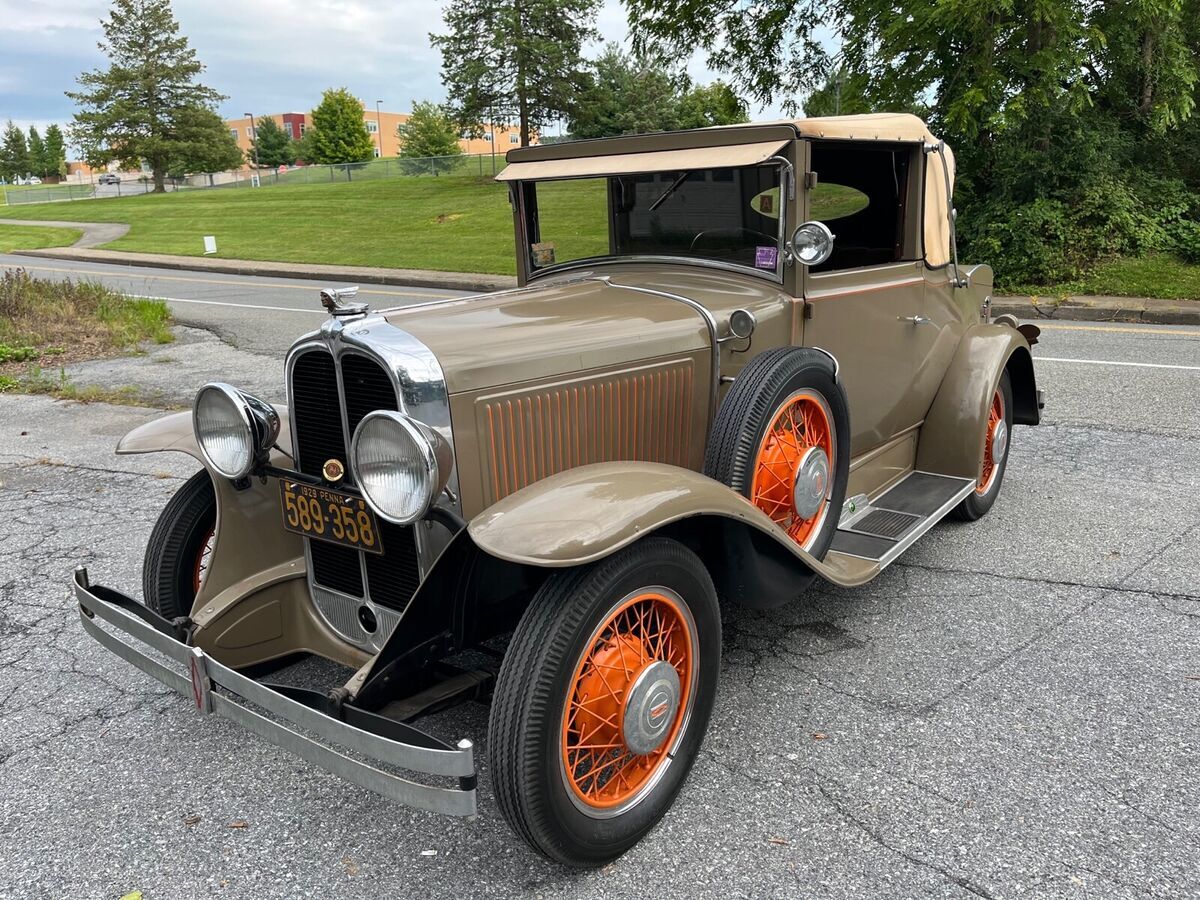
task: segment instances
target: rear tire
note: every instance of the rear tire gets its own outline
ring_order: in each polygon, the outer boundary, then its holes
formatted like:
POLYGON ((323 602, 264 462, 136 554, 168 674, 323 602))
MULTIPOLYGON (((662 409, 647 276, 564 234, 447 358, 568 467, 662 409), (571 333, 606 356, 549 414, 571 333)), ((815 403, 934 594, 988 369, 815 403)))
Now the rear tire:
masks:
POLYGON ((695 759, 711 715, 719 672, 721 625, 715 589, 705 567, 693 552, 672 539, 650 537, 592 565, 553 573, 538 590, 516 629, 497 679, 489 725, 489 755, 497 804, 513 831, 539 853, 569 866, 594 867, 615 859, 639 841, 669 809, 695 759))
POLYGON ((998 497, 1007 465, 1011 440, 1013 417, 1013 398, 1009 375, 1006 370, 1002 375, 989 409, 989 418, 984 447, 983 470, 975 491, 968 495, 951 513, 954 518, 964 521, 976 521, 990 510, 998 497), (1001 422, 1004 428, 1003 447, 997 459, 993 451, 993 439, 1001 422))
POLYGON ((165 506, 151 534, 144 559, 143 574, 143 594, 145 605, 169 619, 190 615, 195 597, 203 578, 215 533, 216 503, 214 487, 207 471, 203 470, 188 479, 165 506))

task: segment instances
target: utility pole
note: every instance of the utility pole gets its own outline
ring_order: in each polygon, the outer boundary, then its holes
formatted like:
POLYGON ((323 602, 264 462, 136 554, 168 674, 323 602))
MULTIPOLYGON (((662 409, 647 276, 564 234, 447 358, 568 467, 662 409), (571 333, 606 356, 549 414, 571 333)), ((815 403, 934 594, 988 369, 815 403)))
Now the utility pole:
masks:
POLYGON ((252 113, 244 114, 249 118, 251 123, 250 130, 252 137, 252 143, 254 154, 254 163, 255 171, 251 181, 254 186, 258 186, 258 180, 259 178, 258 171, 260 167, 259 158, 259 153, 257 143, 257 132, 254 117, 252 113))
POLYGON ((843 70, 839 70, 835 80, 835 115, 840 115, 841 97, 842 88, 845 78, 843 70))
POLYGON ((376 100, 377 124, 377 135, 379 150, 379 157, 383 158, 384 154, 382 138, 383 134, 382 130, 380 108, 383 100, 376 100))
POLYGON ((489 124, 491 140, 492 174, 496 175, 496 151, 495 128, 495 123, 494 106, 489 108, 489 116, 490 120, 489 124))

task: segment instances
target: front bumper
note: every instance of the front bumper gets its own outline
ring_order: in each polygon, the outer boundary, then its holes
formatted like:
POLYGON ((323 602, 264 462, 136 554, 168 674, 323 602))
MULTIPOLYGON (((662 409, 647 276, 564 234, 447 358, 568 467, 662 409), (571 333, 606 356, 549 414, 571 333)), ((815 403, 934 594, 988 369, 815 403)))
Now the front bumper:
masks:
POLYGON ((86 568, 78 567, 74 574, 74 589, 84 629, 108 649, 186 697, 190 697, 200 713, 214 713, 232 719, 254 734, 352 783, 408 806, 450 815, 471 816, 477 812, 476 783, 472 741, 462 740, 455 748, 407 724, 343 703, 339 720, 306 700, 313 692, 268 686, 226 667, 200 649, 181 641, 175 625, 128 597, 110 589, 89 584, 86 568), (374 762, 457 781, 457 787, 421 784, 375 766, 374 762), (171 668, 146 651, 148 647, 182 667, 184 672, 171 668), (347 748, 364 758, 348 756, 323 741, 347 748), (253 704, 281 720, 270 719, 238 700, 253 704), (116 632, 123 632, 135 641, 123 641, 116 632), (313 738, 294 729, 293 725, 313 734, 313 738), (116 630, 101 628, 101 620, 116 630))

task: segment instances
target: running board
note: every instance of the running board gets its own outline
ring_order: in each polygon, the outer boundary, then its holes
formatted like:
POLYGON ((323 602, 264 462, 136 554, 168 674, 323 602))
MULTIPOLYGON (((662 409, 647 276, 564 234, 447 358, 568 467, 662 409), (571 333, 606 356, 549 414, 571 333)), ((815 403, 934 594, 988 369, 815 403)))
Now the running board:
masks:
POLYGON ((867 501, 865 496, 854 498, 845 505, 830 551, 877 563, 880 569, 888 565, 936 524, 975 489, 975 482, 967 479, 916 471, 873 501, 867 501))

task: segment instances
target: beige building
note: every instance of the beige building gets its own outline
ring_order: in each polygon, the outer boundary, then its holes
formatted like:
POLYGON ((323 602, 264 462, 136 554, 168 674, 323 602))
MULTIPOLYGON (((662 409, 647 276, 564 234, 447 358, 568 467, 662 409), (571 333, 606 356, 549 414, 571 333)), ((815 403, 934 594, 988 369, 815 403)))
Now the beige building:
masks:
MULTIPOLYGON (((410 114, 368 109, 364 107, 363 116, 364 122, 375 144, 375 156, 380 157, 399 157, 402 143, 397 128, 408 121, 410 114)), ((485 134, 478 139, 461 138, 458 144, 465 154, 489 154, 494 151, 501 156, 510 149, 519 146, 519 130, 491 123, 484 125, 485 134)), ((290 112, 270 114, 266 116, 254 116, 255 125, 264 118, 271 118, 293 139, 300 140, 312 123, 311 113, 290 112)), ((226 120, 226 126, 248 158, 252 155, 253 127, 250 116, 226 120)), ((535 135, 530 143, 538 143, 535 135)))

